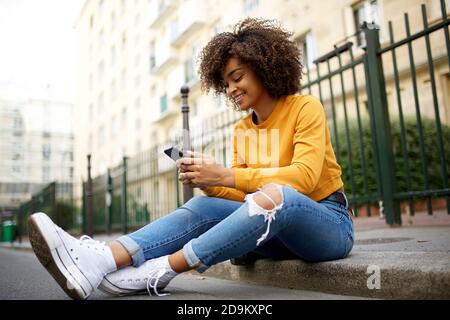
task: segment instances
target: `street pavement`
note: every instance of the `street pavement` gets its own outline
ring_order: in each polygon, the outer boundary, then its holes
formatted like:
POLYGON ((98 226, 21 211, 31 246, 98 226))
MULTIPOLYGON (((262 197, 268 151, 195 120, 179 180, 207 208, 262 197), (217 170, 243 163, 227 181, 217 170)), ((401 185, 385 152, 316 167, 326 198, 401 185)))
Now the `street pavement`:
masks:
MULTIPOLYGON (((101 299, 143 299, 154 300, 158 299, 195 300, 318 300, 367 299, 363 298, 309 291, 248 284, 249 283, 226 280, 192 274, 183 274, 176 277, 167 288, 170 295, 162 297, 143 295, 128 297, 111 297, 99 291, 94 292, 90 299, 96 300, 101 299)), ((39 262, 34 254, 27 250, 14 250, 7 248, 0 248, 0 300, 65 300, 70 299, 58 285, 39 262)))

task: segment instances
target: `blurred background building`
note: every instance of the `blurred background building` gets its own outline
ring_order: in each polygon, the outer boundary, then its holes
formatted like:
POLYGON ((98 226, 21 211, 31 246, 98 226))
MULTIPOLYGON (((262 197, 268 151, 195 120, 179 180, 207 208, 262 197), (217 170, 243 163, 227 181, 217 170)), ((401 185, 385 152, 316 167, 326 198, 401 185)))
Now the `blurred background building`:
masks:
POLYGON ((0 98, 0 211, 6 211, 17 206, 21 203, 30 199, 32 195, 51 182, 55 181, 68 184, 72 182, 73 176, 73 105, 69 103, 37 99, 15 100, 4 100, 0 98))

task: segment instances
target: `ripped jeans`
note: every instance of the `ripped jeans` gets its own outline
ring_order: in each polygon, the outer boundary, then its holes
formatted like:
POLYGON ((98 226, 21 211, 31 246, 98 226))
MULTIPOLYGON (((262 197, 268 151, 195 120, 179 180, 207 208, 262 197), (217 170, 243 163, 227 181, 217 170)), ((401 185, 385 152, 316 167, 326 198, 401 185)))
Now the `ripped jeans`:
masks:
POLYGON ((335 201, 327 200, 316 202, 288 186, 278 186, 282 196, 282 202, 277 204, 273 210, 265 210, 255 205, 252 197, 247 197, 245 203, 215 197, 197 196, 169 214, 132 233, 117 239, 129 252, 136 267, 150 259, 170 254, 182 249, 187 263, 199 272, 203 272, 213 265, 252 251, 264 256, 276 259, 289 259, 298 258, 306 261, 315 262, 346 258, 353 246, 353 224, 348 212, 348 206, 335 201))

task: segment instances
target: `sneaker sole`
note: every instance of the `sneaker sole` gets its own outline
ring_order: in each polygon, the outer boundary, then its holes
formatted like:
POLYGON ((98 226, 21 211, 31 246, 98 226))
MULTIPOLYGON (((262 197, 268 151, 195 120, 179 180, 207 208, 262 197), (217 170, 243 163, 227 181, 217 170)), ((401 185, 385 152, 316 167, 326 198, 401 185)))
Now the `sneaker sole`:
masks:
POLYGON ((43 213, 36 213, 31 215, 28 221, 29 239, 32 247, 38 259, 69 297, 73 299, 82 300, 87 299, 93 289, 86 277, 82 273, 73 261, 59 236, 55 231, 54 225, 48 216, 43 213))
POLYGON ((144 290, 133 290, 129 289, 121 288, 108 281, 105 276, 98 288, 99 290, 103 291, 103 292, 111 295, 120 297, 121 296, 143 295, 148 293, 146 289, 144 290))

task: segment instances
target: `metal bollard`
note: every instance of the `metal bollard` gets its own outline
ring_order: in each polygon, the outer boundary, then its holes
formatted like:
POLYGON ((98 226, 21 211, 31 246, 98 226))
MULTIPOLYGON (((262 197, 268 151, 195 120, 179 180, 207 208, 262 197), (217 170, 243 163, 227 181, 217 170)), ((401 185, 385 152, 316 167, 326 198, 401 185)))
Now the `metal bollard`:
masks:
MULTIPOLYGON (((189 121, 189 110, 188 99, 189 89, 187 86, 183 86, 180 91, 181 94, 182 104, 181 108, 183 120, 183 151, 187 150, 191 150, 190 136, 189 121)), ((190 186, 183 185, 183 202, 185 203, 193 197, 193 190, 190 186)))

